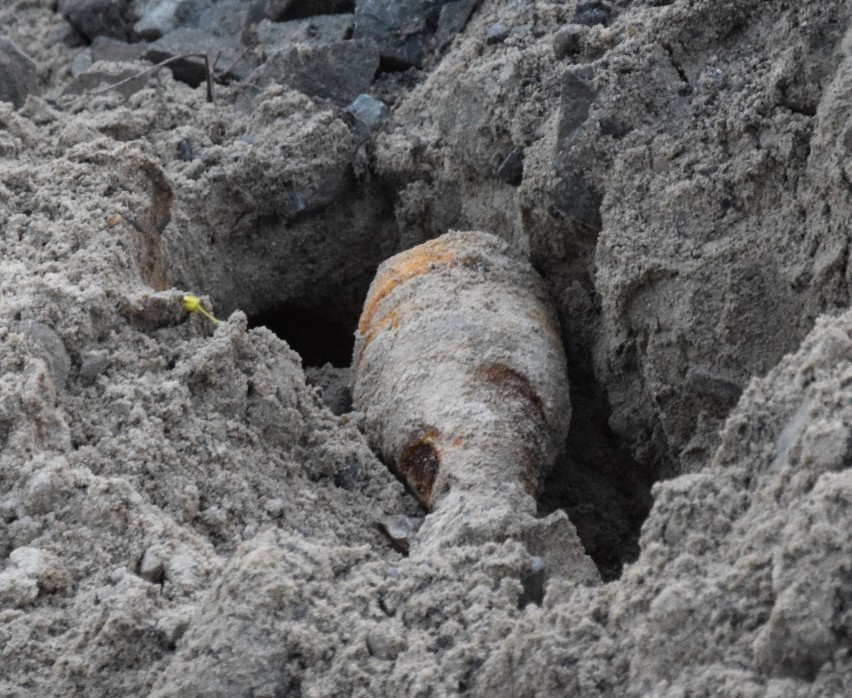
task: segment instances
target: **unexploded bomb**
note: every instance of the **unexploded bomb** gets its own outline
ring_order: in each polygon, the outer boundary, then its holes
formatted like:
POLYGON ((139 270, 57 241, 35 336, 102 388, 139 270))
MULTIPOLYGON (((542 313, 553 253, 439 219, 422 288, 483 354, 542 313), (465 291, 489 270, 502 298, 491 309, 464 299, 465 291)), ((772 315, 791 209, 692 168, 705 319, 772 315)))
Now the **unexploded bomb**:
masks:
POLYGON ((358 327, 353 358, 353 404, 364 416, 364 429, 372 445, 395 470, 430 512, 420 529, 412 553, 428 555, 445 545, 474 544, 511 538, 523 541, 532 555, 541 556, 549 572, 564 575, 586 584, 600 581, 596 569, 583 550, 573 526, 561 510, 543 519, 536 518, 535 496, 565 437, 570 419, 567 367, 557 319, 540 278, 528 263, 512 255, 505 241, 482 232, 452 232, 392 257, 381 265, 368 293, 358 327))
POLYGON ((539 277, 529 264, 512 256, 506 243, 492 235, 479 232, 452 232, 394 256, 381 265, 369 291, 358 328, 353 360, 355 406, 366 415, 366 431, 372 444, 397 471, 429 511, 451 490, 518 489, 534 496, 566 435, 570 416, 566 362, 556 318, 539 277))

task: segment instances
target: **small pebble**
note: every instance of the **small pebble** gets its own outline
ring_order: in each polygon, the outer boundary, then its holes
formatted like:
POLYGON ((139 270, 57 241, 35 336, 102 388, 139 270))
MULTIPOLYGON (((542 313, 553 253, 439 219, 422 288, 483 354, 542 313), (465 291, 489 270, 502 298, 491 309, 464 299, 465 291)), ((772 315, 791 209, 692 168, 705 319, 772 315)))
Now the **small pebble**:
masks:
POLYGON ((557 31, 553 39, 553 50, 555 56, 558 60, 581 53, 582 48, 582 41, 589 31, 586 26, 575 24, 571 24, 557 31))
POLYGON ((402 552, 408 552, 410 544, 410 540, 414 537, 422 525, 424 520, 422 517, 413 517, 400 514, 395 515, 385 515, 377 519, 377 524, 382 531, 390 540, 396 549, 402 552))
POLYGON ((345 109, 366 126, 371 131, 377 130, 383 122, 387 114, 387 105, 383 102, 367 94, 361 94, 345 109))
POLYGON ((153 584, 162 584, 165 576, 165 567, 163 551, 159 546, 153 546, 148 548, 144 554, 140 563, 138 571, 140 576, 147 581, 153 584))
POLYGON ((505 28, 502 23, 496 22, 487 30, 485 42, 487 45, 491 45, 501 43, 508 37, 509 33, 505 28))
POLYGON ((611 8, 605 3, 597 2, 581 3, 577 9, 571 21, 574 24, 589 26, 602 25, 607 25, 611 14, 611 8))
POLYGON ((80 380, 83 385, 88 386, 92 385, 100 375, 104 373, 109 366, 109 359, 107 353, 101 350, 89 352, 85 354, 80 367, 80 380))
POLYGON ((76 77, 88 70, 93 64, 92 52, 88 49, 78 54, 73 60, 70 67, 72 77, 76 77))

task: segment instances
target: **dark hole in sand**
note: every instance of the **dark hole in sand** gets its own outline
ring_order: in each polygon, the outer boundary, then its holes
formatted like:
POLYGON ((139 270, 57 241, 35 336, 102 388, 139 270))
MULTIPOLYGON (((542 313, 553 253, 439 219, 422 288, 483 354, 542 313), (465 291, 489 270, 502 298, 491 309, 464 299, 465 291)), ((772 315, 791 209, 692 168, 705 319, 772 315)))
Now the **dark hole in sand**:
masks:
POLYGON ((249 327, 265 326, 288 343, 291 348, 301 355, 304 366, 322 366, 328 362, 337 367, 347 367, 351 361, 357 317, 344 317, 334 312, 332 303, 302 304, 282 303, 270 307, 249 317, 249 327))
POLYGON ((292 0, 288 3, 281 3, 284 7, 283 11, 276 13, 276 21, 286 21, 327 14, 355 13, 355 0, 292 0))
POLYGON ((545 481, 539 501, 539 513, 545 515, 563 508, 576 528, 587 554, 594 560, 605 582, 619 577, 624 566, 638 557, 640 530, 652 506, 651 487, 659 478, 659 467, 638 462, 610 428, 608 422, 611 410, 603 390, 594 377, 590 362, 591 356, 582 346, 566 347, 571 376, 572 420, 564 451, 545 481))

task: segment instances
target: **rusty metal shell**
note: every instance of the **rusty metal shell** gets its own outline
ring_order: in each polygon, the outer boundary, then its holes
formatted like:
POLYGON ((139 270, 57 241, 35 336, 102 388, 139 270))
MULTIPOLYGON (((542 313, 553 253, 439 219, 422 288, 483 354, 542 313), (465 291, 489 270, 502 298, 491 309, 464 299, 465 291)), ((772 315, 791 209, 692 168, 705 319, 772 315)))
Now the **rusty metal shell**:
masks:
POLYGON ((535 496, 563 441, 571 418, 566 363, 557 321, 539 275, 498 237, 480 232, 452 232, 397 255, 382 264, 369 291, 357 330, 353 361, 355 407, 365 414, 365 430, 372 445, 398 473, 429 511, 452 489, 478 491, 517 489, 535 496))

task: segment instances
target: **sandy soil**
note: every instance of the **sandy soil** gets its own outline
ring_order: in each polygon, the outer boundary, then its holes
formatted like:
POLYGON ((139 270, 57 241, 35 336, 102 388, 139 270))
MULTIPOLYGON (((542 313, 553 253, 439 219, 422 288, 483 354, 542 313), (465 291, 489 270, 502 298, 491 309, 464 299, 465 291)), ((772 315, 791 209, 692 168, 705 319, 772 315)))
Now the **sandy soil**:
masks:
MULTIPOLYGON (((849 247, 852 47, 848 4, 689 0, 597 3, 502 0, 449 4, 437 25, 417 25, 418 66, 401 71, 398 45, 385 48, 369 92, 389 105, 387 120, 370 127, 339 100, 314 94, 315 83, 272 78, 271 48, 251 33, 251 76, 215 86, 214 102, 164 69, 147 73, 123 90, 101 91, 72 75, 72 63, 90 48, 59 12, 72 2, 9 0, 0 9, 0 33, 33 62, 31 66, 0 43, 0 59, 18 61, 20 105, 0 101, 0 696, 49 696, 852 696, 852 344, 849 247), (452 229, 493 232, 539 270, 560 319, 570 378, 571 427, 538 506, 561 542, 578 537, 604 581, 549 572, 539 594, 528 541, 502 534, 402 553, 376 525, 385 515, 423 516, 421 506, 368 447, 364 415, 348 412, 346 357, 368 286, 381 260, 452 229), (183 311, 183 294, 198 293, 222 324, 183 311)), ((149 62, 95 62, 96 82, 141 73, 149 62)), ((322 48, 287 53, 288 66, 310 64, 322 48)), ((352 72, 379 59, 367 41, 352 72)), ((298 42, 325 41, 301 27, 298 42)))

